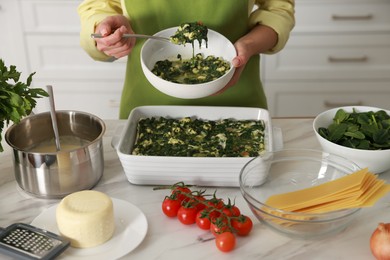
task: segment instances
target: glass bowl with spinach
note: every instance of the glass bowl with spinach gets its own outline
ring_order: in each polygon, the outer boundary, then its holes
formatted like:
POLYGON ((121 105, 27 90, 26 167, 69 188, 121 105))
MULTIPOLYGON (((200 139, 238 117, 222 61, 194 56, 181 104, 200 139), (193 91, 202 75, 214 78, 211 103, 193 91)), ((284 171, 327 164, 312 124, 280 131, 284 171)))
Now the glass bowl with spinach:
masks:
POLYGON ((390 169, 390 110, 367 106, 348 106, 331 109, 321 113, 313 120, 313 129, 318 140, 323 149, 330 153, 338 155, 351 160, 358 164, 362 168, 368 167, 371 172, 380 173, 390 169))

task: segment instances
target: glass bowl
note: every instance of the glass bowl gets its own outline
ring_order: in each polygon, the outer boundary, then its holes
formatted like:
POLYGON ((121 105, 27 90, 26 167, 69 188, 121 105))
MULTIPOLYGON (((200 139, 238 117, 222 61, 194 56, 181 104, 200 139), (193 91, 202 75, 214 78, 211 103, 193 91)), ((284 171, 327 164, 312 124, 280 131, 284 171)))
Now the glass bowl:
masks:
POLYGON ((360 209, 356 208, 352 209, 345 209, 323 213, 313 214, 290 212, 271 207, 264 202, 272 195, 283 193, 311 187, 333 180, 354 172, 360 169, 355 163, 341 157, 321 151, 305 149, 287 149, 266 154, 265 156, 254 158, 246 164, 240 172, 239 181, 241 192, 251 210, 258 220, 273 230, 289 237, 303 239, 310 239, 322 237, 339 232, 346 228, 358 213, 360 209))

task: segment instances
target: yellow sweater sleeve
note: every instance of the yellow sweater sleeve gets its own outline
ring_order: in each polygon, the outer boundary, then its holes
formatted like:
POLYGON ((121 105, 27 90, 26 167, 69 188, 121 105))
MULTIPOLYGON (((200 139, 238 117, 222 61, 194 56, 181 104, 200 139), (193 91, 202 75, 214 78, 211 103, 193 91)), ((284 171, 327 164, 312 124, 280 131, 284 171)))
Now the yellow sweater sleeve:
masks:
POLYGON ((271 54, 280 51, 284 47, 287 42, 289 35, 295 24, 294 12, 295 4, 295 0, 256 0, 255 3, 258 8, 250 14, 249 21, 251 27, 260 24, 265 25, 272 28, 278 35, 278 41, 276 45, 272 50, 267 53, 271 54))
POLYGON ((96 25, 104 19, 109 16, 120 14, 124 14, 121 7, 121 0, 85 0, 79 5, 77 10, 80 18, 81 29, 80 34, 80 44, 83 49, 94 59, 100 61, 108 61, 112 58, 97 50, 95 42, 91 37, 91 33, 94 33, 96 25))

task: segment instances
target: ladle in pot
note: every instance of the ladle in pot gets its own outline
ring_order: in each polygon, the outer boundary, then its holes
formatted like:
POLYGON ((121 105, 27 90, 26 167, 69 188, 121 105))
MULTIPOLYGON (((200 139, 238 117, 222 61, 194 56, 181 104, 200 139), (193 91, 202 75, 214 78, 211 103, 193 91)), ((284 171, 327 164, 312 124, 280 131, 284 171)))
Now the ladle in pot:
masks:
POLYGON ((60 151, 60 141, 58 129, 57 120, 56 116, 54 99, 53 90, 51 85, 47 85, 47 88, 49 96, 50 108, 50 112, 53 130, 54 131, 56 150, 59 151, 60 151))

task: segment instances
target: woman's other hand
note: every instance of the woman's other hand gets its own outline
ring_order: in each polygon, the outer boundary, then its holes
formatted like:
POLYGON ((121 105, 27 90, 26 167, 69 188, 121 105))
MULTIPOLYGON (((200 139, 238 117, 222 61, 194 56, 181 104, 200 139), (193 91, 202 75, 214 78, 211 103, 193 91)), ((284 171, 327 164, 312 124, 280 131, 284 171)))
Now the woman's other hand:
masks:
POLYGON ((273 48, 276 44, 278 39, 278 35, 274 30, 267 26, 257 25, 247 34, 238 40, 234 45, 236 49, 237 55, 232 61, 232 66, 236 67, 232 78, 224 88, 218 92, 213 95, 221 94, 236 83, 237 83, 245 66, 249 60, 253 55, 257 55, 261 53, 267 52, 273 48))
POLYGON ((135 43, 135 38, 122 38, 122 34, 134 33, 128 20, 125 16, 121 15, 113 15, 115 16, 110 16, 105 19, 98 24, 95 29, 95 33, 99 33, 102 34, 103 38, 95 38, 97 49, 102 52, 109 56, 114 57, 117 59, 128 55, 131 51, 135 43))

